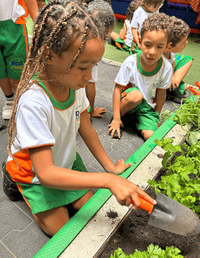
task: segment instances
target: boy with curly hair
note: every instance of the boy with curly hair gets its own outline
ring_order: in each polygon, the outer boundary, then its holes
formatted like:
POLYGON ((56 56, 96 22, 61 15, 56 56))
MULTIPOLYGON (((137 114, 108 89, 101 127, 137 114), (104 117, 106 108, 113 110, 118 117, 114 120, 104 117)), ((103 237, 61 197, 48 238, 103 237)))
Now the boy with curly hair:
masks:
POLYGON ((120 127, 124 127, 121 118, 127 113, 134 113, 135 117, 133 121, 145 140, 147 140, 154 132, 158 128, 159 116, 166 99, 166 90, 171 86, 172 70, 172 66, 163 55, 164 51, 168 48, 168 45, 171 40, 168 22, 168 17, 163 13, 155 13, 148 17, 144 22, 141 31, 141 48, 142 52, 127 57, 123 63, 115 79, 115 83, 116 83, 113 96, 113 118, 109 126, 108 134, 111 134, 111 138, 121 138, 120 127), (127 83, 131 83, 131 87, 127 89, 126 88, 127 83))
POLYGON ((165 56, 172 65, 173 73, 171 85, 169 89, 167 91, 167 99, 171 100, 177 103, 185 102, 185 100, 181 100, 184 98, 184 92, 187 88, 184 82, 182 81, 185 76, 189 70, 191 66, 194 59, 194 58, 188 55, 182 55, 176 54, 182 52, 185 47, 188 43, 187 39, 190 32, 190 28, 186 22, 181 19, 179 19, 174 16, 171 17, 169 17, 169 22, 171 33, 171 37, 172 37, 171 41, 170 46, 164 53, 165 56))

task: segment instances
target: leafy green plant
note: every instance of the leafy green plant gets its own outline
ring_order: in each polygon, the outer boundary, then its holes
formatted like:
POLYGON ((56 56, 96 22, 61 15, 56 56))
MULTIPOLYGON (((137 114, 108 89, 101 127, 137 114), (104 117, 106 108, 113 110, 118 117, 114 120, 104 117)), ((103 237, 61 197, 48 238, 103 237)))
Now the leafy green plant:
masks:
POLYGON ((167 174, 161 176, 160 181, 148 180, 149 185, 154 189, 156 194, 162 191, 162 193, 166 195, 187 207, 192 209, 200 217, 200 141, 191 146, 184 143, 182 147, 178 145, 173 146, 171 137, 160 141, 156 139, 155 143, 163 148, 166 152, 163 157, 162 164, 167 174))
POLYGON ((194 144, 198 141, 200 134, 200 96, 196 96, 190 99, 186 99, 187 103, 182 105, 181 106, 176 112, 174 117, 173 120, 181 125, 181 126, 188 125, 190 128, 186 136, 186 140, 189 145, 193 145, 194 144))
POLYGON ((129 255, 125 254, 122 250, 123 249, 119 248, 116 250, 115 250, 113 255, 111 254, 110 258, 184 258, 180 253, 181 251, 177 248, 173 246, 169 247, 166 247, 165 250, 163 250, 157 245, 150 244, 147 248, 147 251, 139 251, 136 249, 134 253, 129 255))

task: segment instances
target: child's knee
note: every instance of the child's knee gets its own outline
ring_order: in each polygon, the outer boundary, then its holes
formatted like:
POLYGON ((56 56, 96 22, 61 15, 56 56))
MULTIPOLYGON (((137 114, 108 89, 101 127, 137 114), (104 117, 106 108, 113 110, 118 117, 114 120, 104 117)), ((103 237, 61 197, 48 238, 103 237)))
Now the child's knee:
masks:
POLYGON ((61 206, 61 207, 54 208, 50 210, 44 211, 46 212, 41 212, 33 215, 36 221, 42 230, 49 236, 54 236, 69 220, 69 214, 67 209, 65 206, 61 206))
POLYGON ((137 90, 133 90, 135 91, 132 91, 126 95, 126 99, 125 97, 126 101, 128 101, 130 103, 135 103, 140 104, 143 98, 143 94, 139 91, 137 90))
POLYGON ((153 135, 154 131, 150 130, 141 130, 141 133, 145 141, 146 140, 147 140, 153 135))

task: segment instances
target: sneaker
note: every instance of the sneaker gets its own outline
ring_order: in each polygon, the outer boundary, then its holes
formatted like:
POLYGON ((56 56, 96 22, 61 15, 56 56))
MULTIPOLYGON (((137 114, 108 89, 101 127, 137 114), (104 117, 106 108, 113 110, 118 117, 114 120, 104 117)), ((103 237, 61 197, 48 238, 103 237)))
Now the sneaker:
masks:
POLYGON ((6 195, 11 201, 15 201, 22 200, 23 198, 21 194, 18 189, 17 185, 16 184, 12 179, 10 175, 6 169, 6 163, 5 160, 2 164, 3 181, 3 190, 6 195))
POLYGON ((12 110, 12 108, 14 101, 6 101, 4 106, 3 109, 2 115, 3 119, 8 120, 11 118, 12 110))
POLYGON ((186 97, 177 89, 176 90, 172 90, 172 91, 167 90, 167 100, 172 100, 172 101, 177 103, 180 104, 182 103, 183 104, 186 102, 184 98, 186 97))

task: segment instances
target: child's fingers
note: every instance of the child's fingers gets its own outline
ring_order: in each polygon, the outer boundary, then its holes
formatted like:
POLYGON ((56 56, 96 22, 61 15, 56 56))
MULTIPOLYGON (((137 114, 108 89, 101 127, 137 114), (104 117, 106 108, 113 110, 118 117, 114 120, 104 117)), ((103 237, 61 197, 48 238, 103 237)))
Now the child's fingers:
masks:
POLYGON ((126 169, 132 166, 132 163, 125 164, 123 159, 119 159, 121 160, 118 160, 116 164, 116 169, 117 167, 115 174, 119 174, 123 173, 126 169))
POLYGON ((144 191, 142 189, 138 187, 137 194, 142 197, 146 199, 148 201, 155 205, 156 204, 157 204, 156 200, 155 200, 151 197, 144 191))

